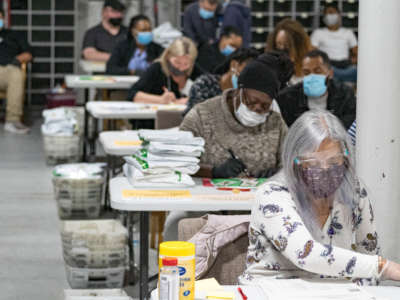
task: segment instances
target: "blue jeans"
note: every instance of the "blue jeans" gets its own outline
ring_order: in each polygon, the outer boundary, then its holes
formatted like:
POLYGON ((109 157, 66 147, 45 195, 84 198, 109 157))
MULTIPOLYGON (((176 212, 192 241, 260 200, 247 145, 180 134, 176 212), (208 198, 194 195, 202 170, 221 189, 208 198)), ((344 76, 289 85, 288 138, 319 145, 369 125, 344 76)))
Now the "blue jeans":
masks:
POLYGON ((335 67, 334 66, 332 67, 334 71, 334 78, 335 78, 340 81, 345 82, 352 82, 356 83, 357 81, 357 67, 356 65, 352 65, 344 69, 335 67))

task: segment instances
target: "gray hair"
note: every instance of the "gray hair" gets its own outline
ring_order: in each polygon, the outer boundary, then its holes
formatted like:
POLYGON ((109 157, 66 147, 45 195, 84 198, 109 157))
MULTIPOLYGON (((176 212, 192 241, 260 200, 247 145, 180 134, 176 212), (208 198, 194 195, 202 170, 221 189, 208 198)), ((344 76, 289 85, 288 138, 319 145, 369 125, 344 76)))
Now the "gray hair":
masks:
POLYGON ((294 161, 298 156, 302 156, 316 151, 319 147, 322 141, 328 138, 337 141, 341 144, 343 153, 346 153, 346 161, 347 169, 344 180, 334 195, 334 202, 338 201, 344 205, 347 209, 345 219, 347 222, 351 222, 352 210, 358 201, 356 190, 358 181, 355 175, 354 169, 353 148, 348 134, 339 119, 329 112, 324 110, 317 109, 308 111, 298 118, 292 125, 289 130, 284 143, 282 152, 283 172, 284 179, 296 205, 299 213, 305 225, 315 239, 319 241, 322 232, 315 213, 308 197, 303 183, 298 174, 294 161))

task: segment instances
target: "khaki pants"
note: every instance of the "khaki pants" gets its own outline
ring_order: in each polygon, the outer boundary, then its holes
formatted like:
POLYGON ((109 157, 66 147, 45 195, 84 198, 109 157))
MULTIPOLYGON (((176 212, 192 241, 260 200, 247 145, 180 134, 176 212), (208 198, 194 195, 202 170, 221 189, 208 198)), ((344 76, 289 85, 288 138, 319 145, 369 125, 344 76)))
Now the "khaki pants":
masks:
POLYGON ((6 111, 6 121, 12 122, 16 121, 20 121, 23 114, 23 110, 25 90, 25 78, 23 73, 21 69, 15 66, 11 65, 5 66, 0 66, 0 91, 6 91, 7 104, 6 111))

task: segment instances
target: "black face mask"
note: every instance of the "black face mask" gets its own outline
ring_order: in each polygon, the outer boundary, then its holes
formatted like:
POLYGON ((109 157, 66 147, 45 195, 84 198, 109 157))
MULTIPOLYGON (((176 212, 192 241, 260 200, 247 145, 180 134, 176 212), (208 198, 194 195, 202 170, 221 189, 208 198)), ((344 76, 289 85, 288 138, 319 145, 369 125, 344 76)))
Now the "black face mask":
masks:
POLYGON ((124 19, 121 18, 110 18, 109 21, 110 24, 116 27, 121 25, 122 24, 122 20, 124 19))
POLYGON ((175 76, 182 76, 186 75, 186 71, 182 71, 173 66, 169 61, 168 63, 168 69, 171 74, 175 76))

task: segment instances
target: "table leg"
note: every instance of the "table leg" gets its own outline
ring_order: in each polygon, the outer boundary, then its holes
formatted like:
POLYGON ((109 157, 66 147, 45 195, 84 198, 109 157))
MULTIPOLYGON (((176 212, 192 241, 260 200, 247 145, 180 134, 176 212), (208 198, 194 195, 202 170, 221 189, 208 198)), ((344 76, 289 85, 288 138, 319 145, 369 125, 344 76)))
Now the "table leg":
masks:
POLYGON ((112 160, 111 155, 106 154, 106 181, 105 186, 106 184, 106 190, 104 202, 104 208, 105 210, 109 210, 110 208, 110 199, 109 186, 109 182, 111 179, 111 162, 112 160))
POLYGON ((133 234, 133 223, 132 212, 127 212, 126 215, 126 224, 128 231, 128 244, 129 254, 128 252, 129 258, 128 285, 132 282, 134 274, 134 263, 133 234))
POLYGON ((84 128, 83 147, 83 161, 86 162, 87 160, 87 147, 88 131, 88 112, 86 108, 86 105, 89 100, 89 89, 87 88, 85 89, 84 90, 84 128))
POLYGON ((148 250, 149 246, 149 212, 142 211, 140 214, 140 300, 148 299, 148 282, 149 254, 148 250))
POLYGON ((93 124, 94 130, 92 138, 90 140, 90 144, 89 142, 90 148, 90 155, 95 161, 96 149, 96 144, 98 132, 98 122, 99 120, 95 118, 93 118, 93 124))

